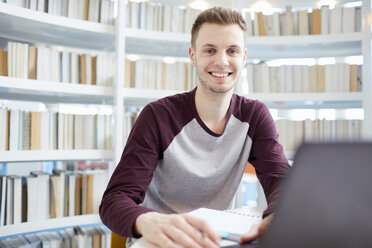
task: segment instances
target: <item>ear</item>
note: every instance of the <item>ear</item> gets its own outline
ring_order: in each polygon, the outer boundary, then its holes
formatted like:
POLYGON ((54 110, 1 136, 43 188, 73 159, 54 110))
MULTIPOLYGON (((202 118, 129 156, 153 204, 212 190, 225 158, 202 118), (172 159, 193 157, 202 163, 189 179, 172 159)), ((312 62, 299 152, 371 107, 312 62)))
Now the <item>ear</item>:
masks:
POLYGON ((247 48, 244 49, 243 62, 243 67, 245 64, 245 62, 247 58, 247 48))
POLYGON ((191 62, 191 63, 194 67, 196 65, 195 60, 195 52, 193 48, 191 46, 189 49, 189 55, 191 62))

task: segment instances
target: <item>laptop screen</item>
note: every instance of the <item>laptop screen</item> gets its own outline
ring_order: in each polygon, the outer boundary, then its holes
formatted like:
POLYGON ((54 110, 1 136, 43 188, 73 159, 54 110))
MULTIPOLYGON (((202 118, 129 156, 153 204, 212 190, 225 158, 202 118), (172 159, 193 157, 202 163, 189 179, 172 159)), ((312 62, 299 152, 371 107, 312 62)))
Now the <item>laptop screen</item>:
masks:
POLYGON ((321 144, 305 144, 300 147, 295 157, 292 170, 283 186, 282 195, 277 207, 273 221, 267 232, 259 244, 259 247, 299 247, 303 248, 312 247, 372 247, 372 143, 323 143, 321 144))

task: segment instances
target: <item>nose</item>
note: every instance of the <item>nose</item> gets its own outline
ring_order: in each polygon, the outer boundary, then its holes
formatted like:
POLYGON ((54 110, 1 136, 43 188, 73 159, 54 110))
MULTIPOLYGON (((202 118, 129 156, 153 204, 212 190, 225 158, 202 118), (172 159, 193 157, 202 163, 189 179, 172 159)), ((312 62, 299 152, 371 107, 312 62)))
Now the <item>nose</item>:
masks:
POLYGON ((222 68, 230 64, 229 63, 228 57, 226 53, 221 51, 221 52, 216 53, 215 56, 214 64, 219 67, 222 68))

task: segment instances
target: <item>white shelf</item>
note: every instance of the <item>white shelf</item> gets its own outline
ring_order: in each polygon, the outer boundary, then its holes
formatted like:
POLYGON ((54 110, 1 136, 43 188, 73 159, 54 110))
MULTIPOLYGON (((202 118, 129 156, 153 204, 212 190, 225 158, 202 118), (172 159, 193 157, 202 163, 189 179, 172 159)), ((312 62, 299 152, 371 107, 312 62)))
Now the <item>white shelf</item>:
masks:
POLYGON ((113 25, 109 25, 91 22, 59 16, 31 10, 3 3, 0 3, 0 34, 7 38, 19 40, 27 42, 43 43, 73 47, 80 47, 85 49, 106 50, 114 50, 115 33, 115 29, 113 25))
POLYGON ((338 92, 336 93, 254 93, 246 95, 247 98, 252 99, 256 99, 265 102, 323 102, 348 102, 363 101, 363 92, 338 92))
POLYGON ((136 54, 157 56, 184 57, 188 57, 188 50, 190 46, 191 36, 190 34, 153 31, 144 30, 129 28, 125 28, 126 44, 126 53, 132 53, 136 54))
POLYGON ((186 43, 190 43, 191 39, 191 35, 190 34, 182 33, 164 32, 156 31, 145 30, 130 28, 125 28, 125 33, 128 39, 129 38, 139 38, 145 40, 156 41, 154 40, 161 41, 168 41, 186 43))
MULTIPOLYGON (((325 106, 334 107, 341 106, 338 107, 362 107, 363 96, 364 96, 362 92, 341 92, 337 93, 252 93, 244 96, 250 99, 256 99, 266 103, 271 107, 284 107, 288 108, 288 106, 293 107, 297 106, 300 107, 308 106, 312 108, 325 107, 325 106)), ((123 92, 124 96, 125 105, 132 105, 139 106, 164 97, 176 94, 182 93, 182 91, 174 90, 157 90, 147 89, 125 88, 123 92)))
POLYGON ((125 105, 134 106, 143 106, 143 105, 155 100, 168 96, 181 93, 184 91, 174 90, 169 90, 147 89, 125 88, 123 92, 125 105))
POLYGON ((17 162, 40 161, 55 161, 78 160, 93 160, 112 159, 113 155, 112 150, 104 150, 89 149, 85 150, 38 150, 32 151, 34 150, 22 151, 0 151, 0 162, 17 162))
POLYGON ((247 45, 267 45, 271 46, 284 45, 301 45, 305 46, 310 45, 329 44, 342 43, 357 42, 361 42, 362 38, 362 32, 357 32, 355 33, 328 34, 324 35, 305 35, 299 36, 301 35, 291 36, 247 36, 247 45))
MULTIPOLYGON (((254 59, 297 58, 300 57, 320 57, 333 56, 337 53, 337 56, 352 56, 361 54, 361 49, 362 33, 359 32, 355 33, 334 34, 322 35, 290 36, 251 36, 247 38, 247 59, 254 59)), ((184 57, 188 57, 188 49, 190 46, 191 35, 182 33, 174 33, 125 28, 126 42, 126 52, 137 54, 159 56, 184 57)))
POLYGON ((32 100, 50 102, 51 100, 55 102, 72 102, 93 103, 112 102, 113 94, 114 91, 112 87, 93 85, 72 84, 66 83, 35 80, 15 78, 0 76, 0 97, 4 99, 13 99, 32 100))
POLYGON ((0 227, 0 237, 4 237, 37 231, 42 231, 51 229, 55 229, 73 226, 84 225, 95 224, 102 223, 98 214, 91 214, 89 215, 85 215, 69 217, 50 219, 45 220, 28 222, 19 224, 3 226, 0 227))
POLYGON ((264 60, 280 58, 295 58, 318 57, 348 56, 362 55, 361 41, 362 43, 362 33, 346 33, 344 34, 314 35, 298 36, 272 36, 250 37, 247 38, 247 57, 250 59, 260 59, 264 60))

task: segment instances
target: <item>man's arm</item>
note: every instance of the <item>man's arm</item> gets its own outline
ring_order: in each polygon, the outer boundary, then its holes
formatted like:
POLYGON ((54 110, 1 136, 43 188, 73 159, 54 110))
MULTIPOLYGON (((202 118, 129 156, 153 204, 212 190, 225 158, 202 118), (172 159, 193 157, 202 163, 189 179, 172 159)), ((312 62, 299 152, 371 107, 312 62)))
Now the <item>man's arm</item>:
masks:
POLYGON ((263 188, 268 205, 263 214, 264 219, 259 223, 255 224, 248 233, 241 237, 241 242, 249 242, 254 240, 264 233, 270 224, 274 216, 274 209, 277 203, 280 193, 281 184, 287 173, 290 168, 288 161, 285 156, 283 148, 278 139, 279 136, 277 132, 275 124, 268 109, 264 104, 257 102, 258 106, 256 113, 249 132, 249 136, 252 137, 252 148, 249 161, 255 168, 257 176, 263 188))
POLYGON ((121 236, 132 237, 136 236, 133 231, 133 227, 136 219, 140 215, 154 210, 137 205, 143 202, 146 190, 152 179, 152 174, 155 169, 159 155, 159 142, 153 110, 148 106, 144 108, 133 127, 122 155, 121 159, 112 175, 102 199, 99 211, 103 223, 113 231, 121 236))
POLYGON ((252 147, 249 159, 249 161, 255 168, 257 176, 263 188, 266 198, 268 206, 263 215, 265 217, 274 212, 274 209, 279 197, 281 184, 288 172, 290 168, 282 146, 279 142, 278 138, 279 136, 277 132, 275 124, 267 107, 262 103, 257 102, 257 108, 254 118, 253 116, 254 121, 251 126, 249 132, 249 136, 252 137, 252 147))

